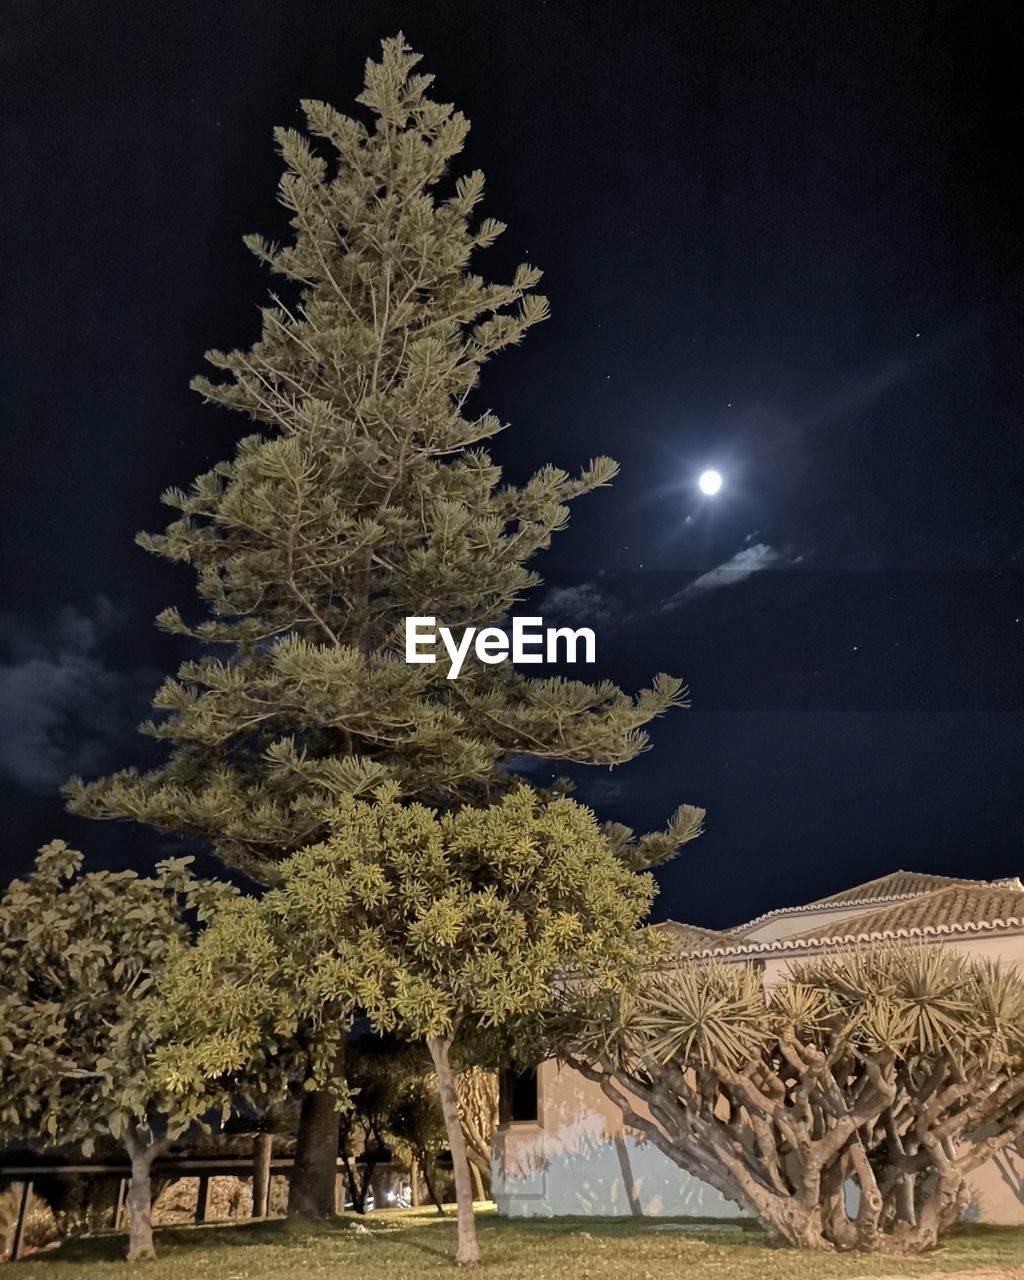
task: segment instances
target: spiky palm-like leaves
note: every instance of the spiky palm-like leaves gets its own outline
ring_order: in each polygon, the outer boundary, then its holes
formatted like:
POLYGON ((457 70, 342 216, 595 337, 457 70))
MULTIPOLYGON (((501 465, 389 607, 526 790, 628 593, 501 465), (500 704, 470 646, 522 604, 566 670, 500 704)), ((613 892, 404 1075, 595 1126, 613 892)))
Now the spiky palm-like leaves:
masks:
POLYGON ((766 994, 761 973, 752 966, 689 962, 650 975, 631 997, 597 1008, 578 1026, 565 1056, 622 1108, 626 1120, 687 1171, 715 1186, 790 1243, 807 1247, 880 1249, 911 1253, 933 1246, 967 1205, 967 1175, 1024 1132, 1024 982, 1016 972, 939 947, 857 951, 804 963, 766 994), (851 1180, 860 1188, 859 1209, 851 1217, 843 1188, 851 1180))
POLYGON ((757 972, 745 967, 710 965, 703 968, 691 967, 653 977, 645 986, 631 1023, 631 1035, 637 1050, 661 1065, 676 1060, 708 1066, 723 1065, 736 1070, 759 1051, 770 1032, 770 1019, 765 1008, 761 983, 757 972))

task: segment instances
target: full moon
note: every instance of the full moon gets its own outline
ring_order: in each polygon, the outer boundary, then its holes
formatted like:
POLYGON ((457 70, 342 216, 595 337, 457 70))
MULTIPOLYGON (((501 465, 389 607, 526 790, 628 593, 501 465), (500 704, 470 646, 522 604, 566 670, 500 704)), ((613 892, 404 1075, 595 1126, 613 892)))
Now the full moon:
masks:
POLYGON ((717 470, 706 470, 700 476, 698 482, 700 490, 706 495, 714 495, 720 490, 722 483, 722 476, 717 470))

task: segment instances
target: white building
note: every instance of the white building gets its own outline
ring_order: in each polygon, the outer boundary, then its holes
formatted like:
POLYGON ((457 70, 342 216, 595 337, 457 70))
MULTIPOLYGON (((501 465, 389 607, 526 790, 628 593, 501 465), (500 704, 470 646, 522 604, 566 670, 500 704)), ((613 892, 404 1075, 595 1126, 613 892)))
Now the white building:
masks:
MULTIPOLYGON (((552 1060, 505 1089, 503 1121, 494 1136, 492 1186, 499 1213, 508 1216, 623 1215, 737 1217, 741 1211, 713 1188, 686 1173, 622 1122, 622 1115, 595 1084, 552 1060)), ((672 934, 680 955, 760 964, 768 987, 781 978, 793 960, 868 943, 906 943, 948 946, 972 956, 992 958, 1024 968, 1024 885, 1016 878, 986 882, 902 872, 895 873, 814 902, 775 910, 727 931, 714 931, 671 922, 661 926, 672 934)), ((989 1223, 1024 1223, 1024 1142, 983 1165, 971 1178, 972 1216, 989 1223)))

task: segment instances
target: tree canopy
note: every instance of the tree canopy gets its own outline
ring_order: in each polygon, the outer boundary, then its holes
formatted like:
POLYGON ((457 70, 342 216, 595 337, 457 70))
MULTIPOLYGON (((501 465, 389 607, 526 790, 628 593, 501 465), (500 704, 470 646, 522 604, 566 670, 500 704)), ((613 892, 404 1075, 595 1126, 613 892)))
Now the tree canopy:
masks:
MULTIPOLYGON (((44 847, 30 876, 12 882, 0 900, 0 1135, 75 1144, 89 1155, 98 1136, 108 1134, 126 1147, 132 1162, 130 1257, 145 1256, 153 1251, 149 1215, 149 1166, 167 1133, 188 1123, 195 1111, 184 1112, 155 1069, 151 1055, 156 1041, 146 1013, 156 977, 169 949, 189 940, 188 912, 204 918, 234 892, 226 885, 192 878, 188 858, 162 861, 149 878, 130 871, 80 873, 82 856, 59 840, 44 847)), ((230 1094, 210 1075, 197 1111, 230 1103, 230 1094)))
POLYGON ((129 818, 209 840, 222 859, 268 881, 279 859, 326 834, 326 815, 341 795, 368 796, 384 781, 395 781, 405 796, 443 804, 484 803, 512 783, 506 767, 512 755, 614 766, 646 747, 645 724, 686 699, 680 680, 662 675, 634 698, 611 684, 528 678, 509 667, 471 661, 456 682, 440 666, 405 663, 403 629, 406 617, 435 615, 451 627, 500 622, 540 579, 528 562, 567 524, 570 502, 613 478, 617 464, 599 457, 575 476, 547 465, 521 485, 507 483, 483 445, 503 428, 498 416, 476 406, 480 370, 493 355, 516 344, 548 313, 545 300, 533 292, 541 272, 524 263, 507 283, 489 283, 471 264, 504 230, 494 218, 478 216, 484 176, 449 172, 470 127, 460 112, 427 96, 432 77, 415 72, 419 59, 400 37, 384 41, 380 62, 368 61, 361 104, 370 125, 314 100, 303 102, 307 132, 280 128, 275 134, 286 168, 279 189, 294 235, 282 246, 251 235, 246 243, 282 283, 262 313, 262 334, 249 350, 207 353, 219 377, 192 384, 208 401, 245 415, 253 427, 228 460, 163 499, 177 514, 163 533, 139 535, 143 548, 193 568, 203 613, 189 622, 173 607, 157 619, 163 629, 195 639, 205 652, 164 683, 153 702, 159 717, 142 728, 170 748, 167 763, 141 776, 131 770, 68 789, 73 809, 92 816, 129 818))
MULTIPOLYGON (((445 666, 405 662, 404 619, 432 615, 452 627, 498 623, 541 582, 530 561, 565 527, 573 500, 611 481, 617 464, 600 456, 574 474, 549 464, 520 484, 507 482, 486 447, 504 424, 479 402, 479 373, 492 356, 519 343, 547 314, 538 268, 524 263, 500 283, 479 274, 478 261, 504 228, 481 212, 483 176, 453 170, 470 126, 462 114, 430 97, 431 77, 417 72, 418 58, 400 36, 383 42, 380 59, 367 61, 357 119, 319 101, 304 101, 305 130, 278 128, 275 136, 285 167, 278 194, 291 223, 283 244, 250 235, 246 244, 277 279, 251 348, 207 353, 214 374, 192 382, 204 399, 247 420, 233 456, 163 498, 174 514, 164 531, 139 535, 140 546, 194 571, 199 608, 161 612, 157 625, 192 642, 196 652, 155 694, 155 717, 142 730, 167 746, 167 760, 146 773, 129 770, 66 788, 71 808, 91 817, 129 819, 207 841, 219 858, 267 885, 279 880, 282 859, 328 836, 328 817, 341 799, 371 797, 382 784, 438 808, 487 805, 516 783, 512 762, 524 758, 612 766, 632 759, 648 745, 646 725, 687 698, 681 680, 662 674, 634 696, 611 683, 528 677, 509 665, 469 660, 456 680, 447 680, 445 666)), ((327 1092, 304 1105, 298 1174, 290 1182, 291 1212, 332 1213, 337 1127, 334 1098, 327 1092)), ((639 861, 666 856, 675 838, 633 843, 618 829, 608 835, 639 861)), ((702 813, 684 805, 673 820, 673 833, 696 832, 702 813)), ((239 907, 234 925, 260 927, 239 907)))
POLYGON ((295 853, 280 865, 280 883, 258 900, 231 903, 190 948, 180 947, 163 972, 163 1006, 177 1027, 178 1041, 161 1048, 159 1061, 169 1088, 202 1098, 207 1076, 249 1067, 249 1054, 263 1051, 264 1025, 273 1025, 280 1040, 293 1029, 320 1027, 325 1040, 317 1058, 322 1085, 353 1014, 365 1015, 377 1028, 427 1043, 437 1074, 460 1201, 460 1261, 474 1261, 470 1176, 455 1087, 452 1054, 457 1044, 480 1048, 480 1038, 499 1034, 524 1044, 551 1007, 556 985, 565 993, 577 982, 614 991, 651 963, 658 949, 658 935, 641 928, 655 890, 652 876, 632 871, 591 812, 566 796, 546 802, 522 785, 488 807, 439 812, 421 804, 403 802, 393 782, 380 787, 373 802, 345 797, 332 812, 328 839, 295 853))

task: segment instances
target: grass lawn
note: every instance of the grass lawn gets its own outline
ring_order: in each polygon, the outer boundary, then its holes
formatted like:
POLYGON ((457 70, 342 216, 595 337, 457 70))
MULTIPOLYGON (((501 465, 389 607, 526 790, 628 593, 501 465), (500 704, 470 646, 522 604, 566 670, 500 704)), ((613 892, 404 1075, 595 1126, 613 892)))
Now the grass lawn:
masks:
MULTIPOLYGON (((684 1231, 664 1228, 671 1220, 571 1218, 509 1222, 484 1209, 477 1218, 485 1273, 494 1280, 605 1280, 813 1280, 1024 1266, 1024 1228, 962 1227, 952 1234, 940 1251, 913 1262, 856 1255, 806 1254, 767 1248, 757 1229, 684 1231)), ((396 1210, 302 1227, 281 1220, 164 1229, 157 1232, 158 1261, 142 1265, 145 1280, 340 1280, 419 1280, 456 1274, 450 1262, 455 1246, 455 1221, 424 1210, 396 1210)), ((59 1251, 38 1254, 22 1263, 26 1280, 99 1280, 109 1276, 125 1277, 124 1236, 109 1235, 66 1243, 59 1251)))

